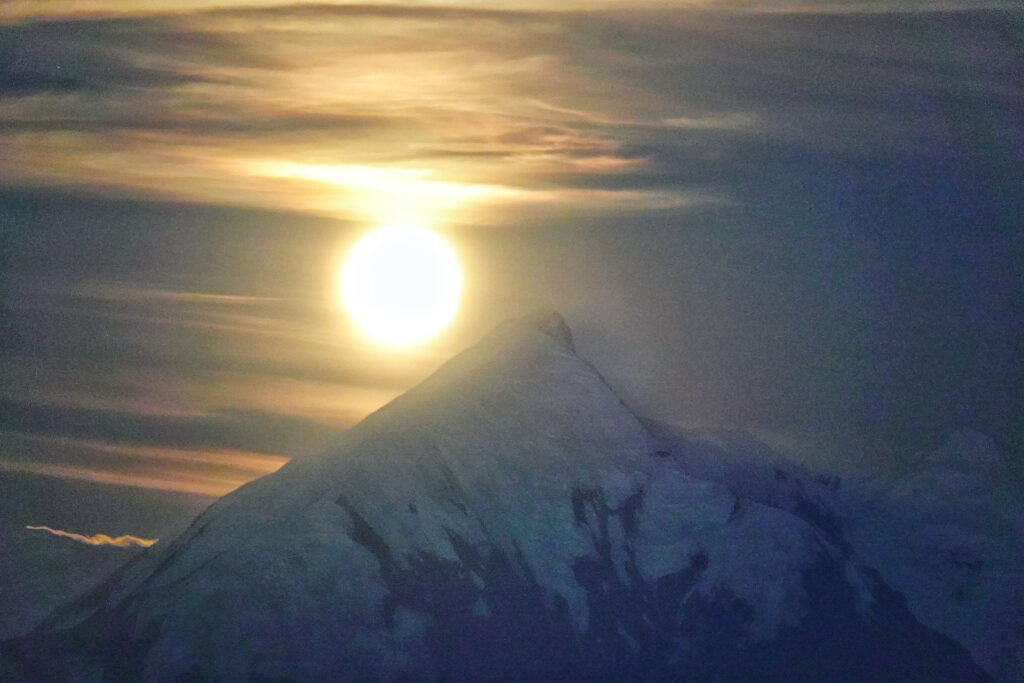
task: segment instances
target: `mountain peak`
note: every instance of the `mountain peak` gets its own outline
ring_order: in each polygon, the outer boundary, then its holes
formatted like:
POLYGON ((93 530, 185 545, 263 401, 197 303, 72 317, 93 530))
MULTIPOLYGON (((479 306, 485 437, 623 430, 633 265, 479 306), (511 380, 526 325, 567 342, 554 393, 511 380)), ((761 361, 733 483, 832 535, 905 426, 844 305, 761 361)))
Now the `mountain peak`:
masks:
POLYGON ((893 592, 858 565, 829 510, 812 487, 768 467, 753 473, 766 481, 740 486, 704 462, 750 461, 722 448, 706 454, 694 440, 665 438, 662 450, 652 450, 652 433, 618 398, 592 366, 575 354, 571 331, 557 312, 539 312, 508 322, 445 364, 435 374, 344 433, 330 450, 294 460, 277 472, 246 485, 212 505, 183 535, 125 567, 56 633, 40 633, 18 645, 13 678, 391 680, 676 680, 685 675, 708 680, 924 680, 933 671, 979 673, 964 650, 916 622, 893 592))
POLYGON ((574 354, 576 350, 572 333, 561 314, 555 311, 547 310, 538 310, 517 320, 511 322, 543 333, 560 343, 566 349, 574 354))
MULTIPOLYGON (((548 392, 536 383, 543 384, 542 376, 564 375, 588 378, 584 384, 600 383, 606 397, 617 404, 621 403, 594 368, 577 354, 572 334, 563 317, 555 311, 538 310, 524 316, 504 321, 473 345, 452 357, 421 383, 369 417, 366 421, 375 422, 382 416, 423 401, 426 396, 431 404, 438 400, 449 402, 472 392, 475 387, 501 392, 507 392, 526 385, 538 387, 531 396, 517 390, 522 400, 543 400, 548 392)), ((586 400, 577 395, 565 395, 562 400, 572 402, 586 400)), ((579 388, 580 382, 563 382, 562 386, 579 388)))

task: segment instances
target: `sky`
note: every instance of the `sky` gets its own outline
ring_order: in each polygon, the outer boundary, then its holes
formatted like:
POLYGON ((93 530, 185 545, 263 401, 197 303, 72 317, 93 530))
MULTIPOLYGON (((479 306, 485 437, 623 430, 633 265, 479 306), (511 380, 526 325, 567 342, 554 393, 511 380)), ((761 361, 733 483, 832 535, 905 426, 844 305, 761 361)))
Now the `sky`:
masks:
POLYGON ((829 470, 858 473, 892 469, 960 427, 981 430, 1021 463, 1024 426, 1024 14, 1016 2, 667 1, 314 3, 260 0, 7 0, 0 13, 0 521, 79 535, 155 539, 172 533, 218 496, 330 443, 337 433, 419 381, 503 320, 545 307, 565 315, 581 351, 637 413, 685 426, 742 429, 829 470), (464 266, 464 296, 452 325, 429 343, 400 352, 376 347, 354 329, 338 304, 337 271, 347 248, 372 226, 416 224, 445 235, 464 266))

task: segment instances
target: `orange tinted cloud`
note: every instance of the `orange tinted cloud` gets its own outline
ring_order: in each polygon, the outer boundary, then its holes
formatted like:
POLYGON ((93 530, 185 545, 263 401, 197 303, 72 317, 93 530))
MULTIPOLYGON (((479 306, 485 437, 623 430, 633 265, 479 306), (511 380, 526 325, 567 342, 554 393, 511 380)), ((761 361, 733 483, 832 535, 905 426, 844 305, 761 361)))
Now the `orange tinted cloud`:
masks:
POLYGON ((285 459, 268 462, 264 471, 246 470, 225 471, 221 470, 204 471, 186 463, 177 466, 159 467, 137 467, 129 470, 100 467, 84 467, 67 464, 4 459, 0 458, 0 471, 15 472, 122 486, 170 491, 210 497, 220 497, 256 478, 275 470, 285 459))
POLYGON ((31 530, 43 530, 55 535, 65 537, 84 544, 96 546, 109 545, 124 548, 136 546, 141 547, 151 547, 158 539, 145 539, 129 535, 114 537, 104 534, 98 534, 90 536, 54 529, 47 526, 35 526, 29 525, 24 528, 31 530))

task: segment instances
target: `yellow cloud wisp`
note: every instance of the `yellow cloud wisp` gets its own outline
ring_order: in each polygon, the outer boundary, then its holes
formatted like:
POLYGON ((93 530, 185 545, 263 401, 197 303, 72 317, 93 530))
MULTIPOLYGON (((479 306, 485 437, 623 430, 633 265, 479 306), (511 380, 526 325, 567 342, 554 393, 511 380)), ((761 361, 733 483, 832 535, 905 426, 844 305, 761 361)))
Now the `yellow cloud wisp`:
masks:
POLYGON ((65 537, 84 544, 96 546, 109 545, 124 548, 136 546, 141 547, 150 547, 159 539, 145 539, 128 535, 124 535, 114 538, 105 534, 98 534, 90 536, 54 529, 47 526, 35 526, 29 525, 24 528, 31 530, 43 530, 55 535, 65 537))

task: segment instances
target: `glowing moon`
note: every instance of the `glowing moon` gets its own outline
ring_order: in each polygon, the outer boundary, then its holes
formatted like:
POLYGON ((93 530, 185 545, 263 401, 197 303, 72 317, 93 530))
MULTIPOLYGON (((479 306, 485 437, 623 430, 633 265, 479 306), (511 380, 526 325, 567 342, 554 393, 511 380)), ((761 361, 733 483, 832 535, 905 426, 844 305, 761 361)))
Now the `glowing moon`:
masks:
POLYGON ((454 252, 438 235, 423 229, 411 227, 385 227, 374 230, 359 240, 346 256, 341 273, 341 293, 345 308, 354 322, 366 335, 379 342, 390 345, 406 345, 422 341, 440 331, 454 317, 461 290, 461 271, 454 252))

